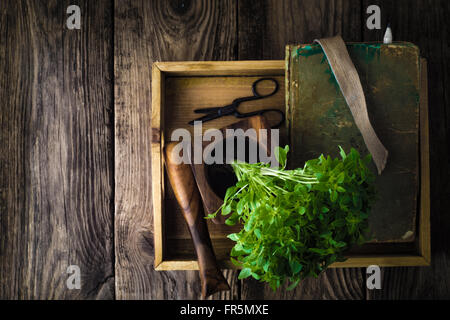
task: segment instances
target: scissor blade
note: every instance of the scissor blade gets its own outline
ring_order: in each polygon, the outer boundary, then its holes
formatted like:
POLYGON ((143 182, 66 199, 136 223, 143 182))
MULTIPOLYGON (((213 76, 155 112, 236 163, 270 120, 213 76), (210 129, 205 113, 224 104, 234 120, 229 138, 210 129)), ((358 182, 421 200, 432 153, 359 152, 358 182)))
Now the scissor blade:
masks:
POLYGON ((221 116, 217 113, 211 113, 201 117, 193 120, 188 123, 190 125, 194 125, 194 122, 198 121, 203 122, 204 122, 208 121, 213 120, 220 117, 221 116))
POLYGON ((209 107, 211 108, 206 108, 196 109, 195 108, 194 113, 206 113, 215 112, 224 107, 209 107))

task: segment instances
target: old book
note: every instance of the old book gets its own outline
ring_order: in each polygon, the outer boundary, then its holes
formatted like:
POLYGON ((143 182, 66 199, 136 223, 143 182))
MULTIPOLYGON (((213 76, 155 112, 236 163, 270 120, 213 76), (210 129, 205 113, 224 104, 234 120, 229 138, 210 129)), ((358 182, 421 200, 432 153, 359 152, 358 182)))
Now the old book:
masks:
MULTIPOLYGON (((347 44, 347 49, 359 75, 366 99, 369 118, 376 133, 389 152, 389 156, 385 170, 377 178, 378 201, 374 205, 369 220, 369 225, 374 242, 411 242, 415 240, 419 185, 419 125, 420 83, 420 53, 417 47, 409 43, 396 43, 388 45, 369 43, 347 44)), ((318 44, 311 45, 289 45, 286 49, 286 67, 287 115, 290 144, 292 151, 289 161, 295 167, 301 167, 306 160, 317 157, 323 153, 337 158, 340 144, 347 152, 352 146, 364 156, 369 153, 322 50, 318 44)), ((375 164, 372 169, 376 173, 375 164)))

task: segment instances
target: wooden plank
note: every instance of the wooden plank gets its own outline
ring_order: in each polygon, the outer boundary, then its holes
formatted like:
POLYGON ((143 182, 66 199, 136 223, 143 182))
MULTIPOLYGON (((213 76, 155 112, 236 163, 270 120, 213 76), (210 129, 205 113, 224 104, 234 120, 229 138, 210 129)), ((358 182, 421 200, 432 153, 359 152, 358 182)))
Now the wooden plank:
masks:
POLYGON ((268 0, 263 1, 239 0, 239 41, 238 54, 240 60, 261 60, 284 59, 285 47, 288 44, 311 43, 315 39, 338 35, 342 35, 344 41, 361 41, 362 32, 361 25, 361 3, 353 0, 296 0, 290 1, 268 0))
MULTIPOLYGON (((172 134, 176 129, 182 128, 194 133, 193 126, 188 124, 190 120, 198 118, 200 114, 194 113, 195 109, 226 105, 230 103, 235 99, 239 97, 248 96, 252 95, 252 83, 265 75, 258 76, 251 76, 225 77, 221 76, 207 77, 179 77, 167 79, 165 83, 166 89, 166 104, 164 108, 167 113, 171 115, 165 122, 164 135, 169 142, 172 134)), ((239 112, 246 113, 268 108, 273 108, 285 112, 284 101, 284 71, 282 68, 277 75, 271 75, 279 83, 279 91, 274 95, 265 99, 250 101, 243 103, 239 106, 239 112)), ((203 132, 213 128, 218 129, 226 127, 240 120, 233 116, 226 116, 208 122, 202 123, 202 128, 203 132)), ((280 121, 280 114, 272 112, 265 115, 272 126, 280 121)), ((268 92, 274 88, 273 83, 267 81, 257 87, 261 92, 268 92)))
POLYGON ((0 112, 0 253, 0 299, 114 299, 114 277, 112 185, 113 174, 112 159, 112 24, 111 1, 77 1, 82 13, 81 30, 68 30, 65 26, 67 8, 72 1, 0 1, 0 98, 2 105, 0 112), (68 265, 78 265, 81 272, 81 290, 69 290, 66 285, 68 265))
MULTIPOLYGON (((333 263, 329 268, 355 268, 364 267, 366 268, 371 265, 376 265, 382 267, 397 267, 420 266, 429 266, 431 262, 422 256, 416 255, 410 255, 405 254, 401 255, 367 256, 358 256, 350 257, 344 262, 333 263)), ((181 256, 174 256, 174 260, 166 260, 160 263, 155 269, 161 271, 172 270, 200 270, 196 260, 185 260, 181 259, 181 256)), ((181 241, 168 241, 171 243, 178 244, 178 249, 181 254, 183 248, 185 254, 190 257, 191 255, 192 248, 181 244, 181 241)), ((219 261, 219 266, 229 269, 234 269, 236 268, 229 259, 223 259, 219 261)), ((217 247, 216 251, 219 257, 229 256, 229 249, 225 251, 223 247, 217 246, 219 243, 215 242, 217 247)))
MULTIPOLYGON (((441 299, 450 297, 450 271, 449 264, 450 246, 450 216, 447 211, 450 206, 450 186, 448 182, 448 174, 450 170, 450 150, 448 146, 450 122, 449 109, 450 93, 448 86, 450 79, 450 51, 448 45, 449 41, 450 27, 447 22, 450 11, 450 2, 443 0, 431 1, 411 1, 403 0, 397 1, 363 0, 363 7, 373 4, 380 5, 384 29, 388 20, 391 22, 394 40, 410 41, 419 46, 422 56, 426 58, 428 66, 430 159, 430 171, 431 187, 430 191, 431 219, 431 267, 423 268, 382 268, 382 290, 368 291, 368 299, 441 299)), ((364 36, 364 41, 381 40, 384 30, 366 30, 364 36)))
MULTIPOLYGON (((335 262, 329 268, 350 268, 367 267, 371 265, 377 265, 381 267, 396 267, 419 266, 429 266, 430 262, 423 256, 416 254, 403 253, 405 254, 398 254, 360 255, 348 256, 347 260, 343 262, 335 262)), ((157 266, 157 270, 198 270, 199 268, 196 260, 190 260, 194 258, 192 253, 193 249, 192 245, 187 242, 183 239, 171 239, 166 242, 174 247, 172 250, 176 251, 176 254, 168 256, 167 260, 162 262, 157 266)), ((213 244, 215 249, 216 254, 219 259, 219 265, 228 268, 237 268, 231 262, 229 258, 229 244, 222 240, 213 240, 213 244)))
MULTIPOLYGON (((153 224, 151 192, 151 181, 152 177, 150 151, 152 132, 149 124, 153 116, 151 109, 151 69, 154 61, 211 60, 229 60, 235 58, 234 51, 236 44, 236 7, 234 1, 208 2, 188 2, 145 1, 139 2, 116 0, 115 5, 115 67, 115 232, 116 264, 116 298, 121 299, 197 299, 200 295, 200 281, 196 271, 160 272, 154 270, 153 224)), ((229 282, 234 282, 235 272, 227 273, 229 282)), ((239 295, 235 291, 229 297, 235 297, 239 295)))
MULTIPOLYGON (((162 105, 162 101, 164 98, 164 76, 155 63, 152 68, 152 105, 151 128, 151 152, 152 166, 151 170, 152 182, 152 193, 153 213, 158 212, 163 212, 164 208, 163 204, 164 188, 164 162, 162 158, 164 145, 164 139, 161 139, 163 131, 161 127, 162 105), (157 181, 157 186, 153 183, 157 181)), ((153 214, 154 219, 153 223, 154 227, 154 264, 155 268, 163 261, 163 241, 164 237, 163 230, 163 218, 161 214, 153 214)))
POLYGON ((220 76, 253 76, 251 75, 260 76, 277 76, 284 72, 284 60, 278 60, 256 61, 246 60, 248 61, 213 61, 203 62, 191 61, 169 62, 157 62, 156 65, 160 71, 165 73, 169 76, 205 76, 209 75, 220 76))
MULTIPOLYGON (((339 34, 343 36, 344 41, 361 41, 362 34, 361 23, 361 8, 359 2, 344 0, 331 1, 327 0, 284 1, 270 0, 257 2, 248 0, 239 0, 239 45, 238 49, 239 59, 265 60, 276 59, 284 59, 286 44, 310 43, 315 39, 339 34)), ((338 298, 361 299, 365 298, 365 269, 356 268, 352 269, 330 269, 318 279, 309 279, 301 284, 296 290, 288 292, 280 288, 275 294, 266 284, 262 284, 252 280, 243 280, 241 286, 241 299, 248 299, 312 299, 338 298)))
POLYGON ((296 300, 303 299, 308 300, 315 299, 343 299, 360 300, 365 298, 365 293, 362 287, 365 282, 365 272, 363 273, 360 268, 356 268, 336 269, 332 268, 327 270, 317 278, 310 278, 306 279, 295 289, 291 291, 286 291, 287 285, 282 286, 275 292, 267 285, 253 279, 242 282, 241 299, 276 300, 296 300))

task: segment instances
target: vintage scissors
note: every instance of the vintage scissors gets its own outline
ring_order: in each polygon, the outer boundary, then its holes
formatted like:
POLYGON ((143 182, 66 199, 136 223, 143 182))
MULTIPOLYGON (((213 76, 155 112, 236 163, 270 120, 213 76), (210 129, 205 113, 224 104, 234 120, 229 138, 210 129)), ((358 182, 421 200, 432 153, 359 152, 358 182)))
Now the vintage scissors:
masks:
POLYGON ((253 96, 243 97, 235 99, 231 104, 225 106, 219 107, 206 108, 198 109, 194 110, 195 113, 206 113, 206 115, 197 119, 190 121, 189 124, 193 125, 195 121, 199 121, 204 122, 209 121, 225 116, 233 115, 238 118, 244 118, 253 116, 258 115, 262 115, 268 112, 275 112, 280 114, 281 118, 279 122, 271 128, 278 128, 284 123, 285 119, 285 115, 281 110, 275 109, 263 109, 251 112, 246 113, 242 113, 238 111, 239 105, 243 102, 257 100, 270 97, 277 93, 279 85, 276 79, 272 78, 262 78, 257 80, 252 84, 252 88, 253 96), (260 94, 257 89, 257 85, 263 81, 269 81, 274 82, 275 86, 272 92, 268 94, 260 94))

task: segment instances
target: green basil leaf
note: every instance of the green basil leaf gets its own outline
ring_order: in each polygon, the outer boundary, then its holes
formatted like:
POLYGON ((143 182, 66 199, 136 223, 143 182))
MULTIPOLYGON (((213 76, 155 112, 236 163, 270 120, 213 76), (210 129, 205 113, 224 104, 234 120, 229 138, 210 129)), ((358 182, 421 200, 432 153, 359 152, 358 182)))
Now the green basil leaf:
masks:
POLYGON ((238 277, 239 280, 244 279, 250 276, 251 276, 252 272, 250 268, 245 268, 243 269, 242 269, 238 277))

